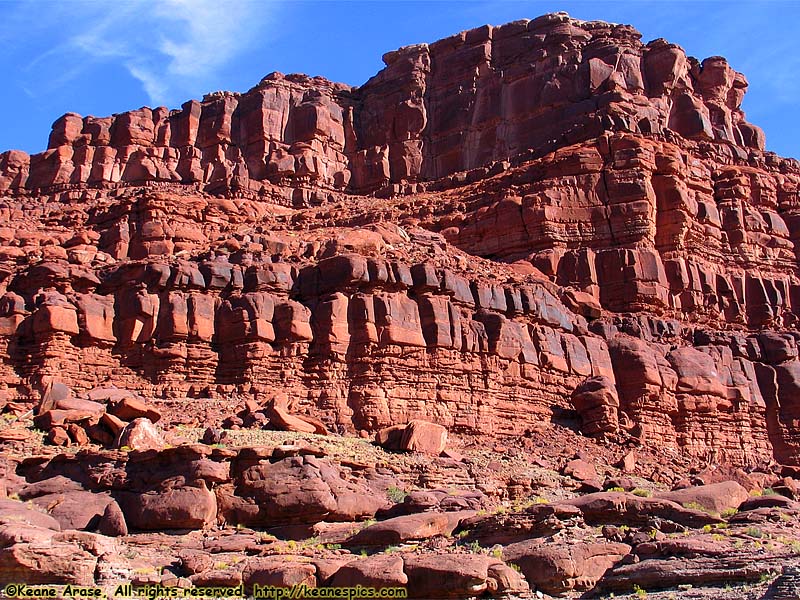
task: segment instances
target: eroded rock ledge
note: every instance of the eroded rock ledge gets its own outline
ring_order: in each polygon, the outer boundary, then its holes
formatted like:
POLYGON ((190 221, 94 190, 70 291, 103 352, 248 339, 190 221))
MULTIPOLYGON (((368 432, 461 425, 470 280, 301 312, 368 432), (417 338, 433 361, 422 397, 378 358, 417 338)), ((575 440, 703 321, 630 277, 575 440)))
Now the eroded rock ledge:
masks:
POLYGON ((385 68, 358 89, 303 75, 270 74, 247 93, 218 92, 184 104, 180 110, 142 108, 110 117, 97 118, 68 113, 54 123, 47 151, 31 156, 14 151, 0 155, 0 190, 38 191, 82 185, 101 186, 149 181, 195 184, 212 193, 232 189, 259 191, 270 183, 304 189, 313 186, 329 190, 373 191, 379 189, 415 191, 431 182, 498 161, 541 155, 563 146, 594 138, 607 130, 720 142, 730 158, 744 159, 764 149, 764 132, 746 121, 740 105, 748 85, 744 75, 733 70, 721 56, 698 61, 662 38, 643 45, 640 34, 630 26, 578 21, 560 13, 498 26, 483 26, 434 43, 406 47, 384 55, 385 68))
POLYGON ((798 324, 800 293, 797 265, 798 164, 764 151, 763 135, 739 109, 748 82, 718 56, 699 62, 662 39, 643 45, 632 27, 579 21, 559 14, 487 28, 386 54, 386 68, 359 89, 299 75, 270 75, 247 93, 216 93, 176 111, 144 108, 105 119, 67 114, 54 124, 47 152, 29 157, 13 150, 0 155, 0 395, 4 402, 33 403, 50 380, 62 381, 80 393, 111 384, 166 402, 185 402, 187 421, 204 401, 266 400, 279 389, 288 395, 290 410, 320 418, 333 431, 367 431, 422 418, 470 435, 519 436, 553 422, 579 428, 589 435, 671 448, 705 460, 747 465, 800 463, 798 324))

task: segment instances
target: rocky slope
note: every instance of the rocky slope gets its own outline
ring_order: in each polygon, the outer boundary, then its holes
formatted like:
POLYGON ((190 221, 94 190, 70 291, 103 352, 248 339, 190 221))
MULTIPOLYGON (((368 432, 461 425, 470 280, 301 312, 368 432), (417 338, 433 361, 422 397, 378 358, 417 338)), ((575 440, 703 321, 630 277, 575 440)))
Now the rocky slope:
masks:
MULTIPOLYGON (((386 427, 421 420, 440 424, 464 443, 506 444, 526 453, 548 435, 573 453, 577 430, 616 451, 636 445, 644 456, 670 456, 670 467, 648 469, 647 478, 669 488, 694 470, 742 467, 761 476, 748 490, 779 484, 789 490, 800 463, 799 275, 798 268, 800 163, 764 151, 764 134, 740 110, 748 81, 718 56, 699 61, 662 39, 643 44, 634 28, 555 15, 484 28, 386 54, 384 70, 358 89, 300 75, 270 74, 246 94, 219 92, 174 110, 145 108, 102 119, 69 113, 54 123, 47 150, 34 156, 13 150, 0 155, 0 400, 9 415, 33 411, 51 443, 134 447, 127 422, 157 416, 161 427, 258 427, 367 436, 386 427), (134 396, 134 392, 159 409, 150 414, 134 396)), ((178 527, 206 529, 233 522, 250 527, 285 526, 285 515, 255 508, 276 503, 257 481, 312 478, 312 500, 299 501, 305 520, 363 520, 382 507, 354 510, 351 497, 367 488, 350 485, 335 465, 290 460, 262 450, 183 450, 199 472, 164 471, 162 481, 136 481, 119 450, 19 462, 32 434, 10 429, 1 433, 14 454, 10 469, 33 485, 58 473, 79 484, 78 494, 102 495, 102 512, 114 501, 132 530, 159 522, 136 494, 168 494, 154 503, 194 507, 178 527), (245 462, 276 473, 246 473, 245 462)), ((720 566, 707 539, 679 548, 650 541, 640 554, 624 531, 570 550, 605 567, 593 575, 563 575, 570 586, 536 582, 541 590, 630 589, 651 574, 637 572, 639 558, 676 554, 706 557, 705 567, 686 564, 687 573, 737 572, 743 557, 720 566), (604 571, 633 555, 628 562, 601 581, 604 571)), ((664 506, 619 508, 636 497, 599 499, 614 506, 596 525, 653 525, 628 513, 664 511, 664 506)), ((486 586, 527 586, 497 558, 472 565, 486 586)), ((532 585, 538 568, 527 562, 532 548, 505 548, 532 585)), ((392 568, 402 580, 440 567, 412 562, 392 568)), ((696 529, 719 523, 671 513, 666 519, 696 529)), ((588 516, 592 510, 560 507, 554 521, 588 516)), ((521 517, 527 532, 512 542, 529 544, 537 517, 521 517)), ((784 504, 762 518, 774 523, 797 508, 784 504)), ((511 525, 464 521, 482 533, 511 525)), ((446 519, 440 534, 452 534, 458 522, 446 519)), ((757 581, 767 568, 738 578, 757 581)))

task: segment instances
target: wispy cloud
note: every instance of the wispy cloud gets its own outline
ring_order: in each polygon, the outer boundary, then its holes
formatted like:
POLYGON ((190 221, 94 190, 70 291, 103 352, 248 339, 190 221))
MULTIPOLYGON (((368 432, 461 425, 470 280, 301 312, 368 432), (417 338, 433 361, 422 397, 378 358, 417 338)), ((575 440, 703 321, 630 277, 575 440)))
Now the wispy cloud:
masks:
MULTIPOLYGON (((47 3, 48 11, 33 22, 40 36, 50 34, 55 41, 27 64, 25 70, 32 75, 28 87, 35 93, 51 93, 99 63, 110 63, 125 69, 129 75, 138 80, 154 105, 174 105, 192 95, 207 91, 207 86, 212 85, 220 71, 236 57, 250 48, 272 21, 277 2, 252 0, 124 0, 115 2, 91 2, 47 3)), ((19 10, 32 16, 38 9, 35 3, 27 2, 19 10)), ((5 30, 0 30, 1 39, 5 30)))

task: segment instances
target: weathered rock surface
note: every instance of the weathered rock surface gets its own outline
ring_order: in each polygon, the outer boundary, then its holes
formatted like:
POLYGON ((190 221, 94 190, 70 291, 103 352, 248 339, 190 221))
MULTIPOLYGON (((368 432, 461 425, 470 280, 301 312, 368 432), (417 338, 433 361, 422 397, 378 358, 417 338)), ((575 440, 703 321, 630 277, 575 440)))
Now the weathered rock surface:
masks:
MULTIPOLYGON (((800 373, 796 329, 800 309, 795 202, 800 176, 797 163, 764 151, 763 133, 745 120, 741 105, 748 81, 717 56, 699 62, 663 39, 644 44, 631 26, 578 21, 561 13, 495 27, 485 27, 386 54, 386 68, 358 89, 300 75, 271 74, 246 93, 215 93, 176 110, 142 108, 104 119, 67 114, 54 124, 47 151, 31 157, 13 150, 0 155, 0 215, 0 352, 0 392, 11 401, 46 394, 37 416, 56 445, 112 444, 130 420, 161 418, 160 409, 138 398, 244 397, 261 406, 280 389, 287 402, 257 413, 270 428, 297 431, 377 430, 424 420, 452 430, 516 436, 575 409, 587 436, 626 436, 707 460, 749 465, 800 462, 800 441, 795 430, 800 373)), ((433 453, 441 444, 421 431, 405 442, 433 453)))
POLYGON ((645 525, 654 517, 694 527, 700 527, 721 522, 719 518, 710 514, 699 505, 682 506, 676 502, 665 499, 640 497, 631 493, 619 492, 599 492, 585 495, 564 503, 579 509, 587 523, 593 524, 636 525, 645 525))
POLYGON ((469 542, 476 541, 482 545, 488 547, 495 544, 508 544, 525 540, 536 537, 544 537, 579 524, 583 521, 581 509, 565 504, 536 504, 517 514, 477 515, 464 519, 461 523, 465 536, 465 540, 469 542))
POLYGON ((577 21, 561 13, 495 27, 485 26, 434 43, 410 46, 384 55, 385 68, 357 90, 316 77, 272 73, 245 94, 223 92, 185 103, 180 110, 142 108, 103 119, 68 113, 54 122, 47 151, 31 156, 13 150, 0 156, 2 190, 46 190, 61 186, 155 182, 198 183, 211 192, 230 189, 259 190, 270 184, 299 186, 311 182, 325 189, 370 190, 439 179, 525 154, 541 154, 594 137, 609 129, 645 135, 672 133, 700 142, 726 143, 741 153, 765 148, 762 130, 746 121, 740 106, 749 83, 720 56, 698 61, 661 39, 642 45, 639 33, 629 26, 577 21))
POLYGON ((412 540, 419 540, 433 537, 439 535, 450 535, 458 525, 460 520, 472 516, 472 512, 463 513, 459 512, 444 513, 432 512, 426 512, 391 518, 369 526, 365 528, 348 540, 348 545, 359 546, 388 546, 412 540))
POLYGON ((726 511, 736 510, 750 497, 746 489, 733 480, 714 484, 686 488, 669 492, 658 493, 658 497, 686 506, 709 511, 716 514, 720 514, 726 511))
POLYGON ((65 541, 48 540, 43 542, 17 543, 7 548, 0 549, 0 579, 3 583, 24 582, 28 584, 71 583, 85 586, 94 584, 94 575, 98 558, 82 548, 78 544, 65 541))
POLYGON ((206 488, 202 481, 196 486, 182 486, 167 490, 142 493, 125 493, 120 495, 119 501, 128 526, 144 530, 201 529, 216 523, 217 505, 215 494, 206 488))
POLYGON ((752 582, 768 576, 777 565, 790 563, 787 556, 766 558, 750 552, 742 552, 728 542, 706 536, 683 538, 640 544, 635 551, 641 560, 619 565, 604 577, 598 588, 605 590, 633 590, 635 585, 643 589, 655 590, 686 586, 729 585, 742 582, 752 582))
MULTIPOLYGON (((146 107, 105 118, 68 113, 54 123, 46 151, 32 156, 13 150, 0 154, 0 408, 12 420, 33 412, 34 424, 63 455, 5 461, 1 492, 26 501, 0 500, 0 579, 87 583, 124 567, 107 565, 116 543, 187 538, 181 574, 166 569, 163 581, 200 585, 407 585, 413 597, 517 594, 531 585, 553 594, 667 585, 756 580, 769 571, 737 548, 771 527, 762 549, 770 559, 789 561, 790 550, 776 550, 798 508, 788 500, 751 499, 748 492, 769 486, 796 499, 800 446, 800 207, 800 164, 766 151, 764 135, 740 109, 748 81, 719 56, 699 61, 663 39, 643 44, 632 26, 580 21, 559 13, 496 27, 486 26, 385 54, 385 68, 358 89, 307 76, 270 74, 246 93, 218 92, 174 110, 146 107), (375 440, 404 464, 408 496, 398 501, 397 472, 383 464, 331 459, 312 436, 345 433, 375 440), (668 485, 685 476, 684 489, 654 493, 600 492, 503 513, 475 514, 499 502, 529 502, 541 486, 602 490, 605 477, 635 491, 640 476, 668 485), (323 539, 347 546, 319 561, 249 532, 209 539, 236 526, 266 529, 294 539, 323 539), (605 464, 556 447, 567 431, 616 455, 605 464), (480 467, 445 445, 463 435, 503 456, 480 467), (233 446, 230 434, 239 428, 287 432, 276 446, 233 446), (513 452, 535 447, 539 457, 511 483, 497 480, 513 452), (493 555, 468 553, 450 537, 454 530, 468 543, 503 544, 502 557, 521 568, 524 578, 493 555), (356 559, 347 547, 383 548, 412 542, 423 549, 356 559), (181 433, 208 429, 207 444, 182 444, 181 433), (720 525, 710 536, 665 537, 720 525), (471 488, 460 494, 449 475, 471 488), (357 521, 381 519, 359 531, 357 521)), ((34 432, 4 428, 0 444, 28 449, 34 432)), ((171 561, 141 576, 153 584, 171 561)))
POLYGON ((503 553, 504 560, 519 565, 528 582, 534 584, 536 588, 551 594, 559 594, 570 591, 583 591, 592 589, 610 568, 619 563, 630 550, 630 546, 619 543, 577 543, 564 546, 535 540, 512 544, 506 547, 503 553))
POLYGON ((234 483, 233 495, 222 495, 220 501, 223 505, 222 512, 228 522, 252 525, 273 525, 287 523, 312 523, 323 520, 336 521, 352 521, 373 516, 377 510, 386 507, 388 500, 377 495, 361 485, 343 478, 340 469, 326 460, 308 456, 286 458, 273 463, 260 461, 250 466, 246 465, 252 458, 243 452, 234 468, 238 473, 234 483))
POLYGON ((404 569, 408 579, 408 593, 410 598, 428 598, 432 597, 451 598, 469 597, 486 593, 501 595, 505 593, 523 592, 528 590, 527 584, 519 577, 513 577, 514 571, 507 567, 502 570, 498 568, 506 566, 500 561, 485 555, 451 554, 410 556, 404 560, 404 569))
POLYGON ((60 531, 61 526, 58 520, 49 515, 43 510, 25 503, 13 500, 0 499, 0 524, 4 525, 19 524, 37 528, 48 529, 55 531, 60 531))
POLYGON ((331 582, 331 586, 352 587, 359 585, 367 587, 381 588, 390 587, 402 587, 408 583, 408 578, 403 569, 404 563, 403 558, 399 556, 383 555, 375 555, 362 560, 356 560, 349 562, 337 570, 331 582))

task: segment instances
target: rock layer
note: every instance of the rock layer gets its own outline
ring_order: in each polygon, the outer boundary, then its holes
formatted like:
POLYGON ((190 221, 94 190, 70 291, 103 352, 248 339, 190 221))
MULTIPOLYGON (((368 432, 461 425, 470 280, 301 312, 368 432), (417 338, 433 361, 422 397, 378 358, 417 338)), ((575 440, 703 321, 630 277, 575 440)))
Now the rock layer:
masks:
POLYGON ((675 45, 660 39, 645 45, 631 26, 577 21, 564 14, 551 14, 535 19, 473 29, 434 43, 406 47, 384 55, 385 68, 361 87, 353 89, 318 77, 272 73, 246 93, 217 92, 186 103, 178 110, 142 108, 102 119, 67 113, 53 124, 47 151, 30 157, 16 150, 0 156, 0 189, 43 190, 85 185, 96 186, 153 181, 198 184, 208 191, 241 188, 258 191, 264 182, 364 191, 433 181, 464 171, 525 155, 541 154, 615 130, 648 135, 672 132, 687 138, 728 143, 738 155, 765 148, 763 131, 745 120, 740 106, 749 82, 720 56, 697 61, 675 45))
MULTIPOLYGON (((196 408, 213 399, 269 401, 279 391, 288 397, 279 409, 322 419, 322 430, 373 430, 423 419, 459 433, 520 436, 551 421, 581 428, 587 435, 624 436, 707 460, 745 465, 800 462, 800 364, 797 350, 800 291, 797 260, 799 164, 764 151, 764 136, 740 111, 747 80, 717 56, 700 62, 662 39, 643 45, 632 27, 579 21, 559 14, 466 32, 385 55, 386 68, 358 89, 307 76, 271 74, 247 93, 215 93, 175 110, 144 108, 104 119, 67 114, 54 123, 47 151, 31 157, 13 150, 0 157, 0 401, 33 400, 54 380, 85 394, 113 385, 196 408)), ((185 423, 202 423, 203 414, 179 410, 185 423)), ((327 493, 324 509, 338 510, 327 493)), ((205 522, 205 513, 184 517, 205 522)))

